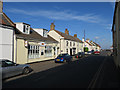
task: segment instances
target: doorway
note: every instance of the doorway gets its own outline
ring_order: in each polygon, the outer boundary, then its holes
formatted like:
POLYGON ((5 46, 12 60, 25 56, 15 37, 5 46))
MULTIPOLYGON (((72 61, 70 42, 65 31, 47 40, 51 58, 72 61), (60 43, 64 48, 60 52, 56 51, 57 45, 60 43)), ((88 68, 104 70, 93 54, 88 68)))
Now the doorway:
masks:
POLYGON ((70 49, 70 54, 72 57, 72 49, 70 49))

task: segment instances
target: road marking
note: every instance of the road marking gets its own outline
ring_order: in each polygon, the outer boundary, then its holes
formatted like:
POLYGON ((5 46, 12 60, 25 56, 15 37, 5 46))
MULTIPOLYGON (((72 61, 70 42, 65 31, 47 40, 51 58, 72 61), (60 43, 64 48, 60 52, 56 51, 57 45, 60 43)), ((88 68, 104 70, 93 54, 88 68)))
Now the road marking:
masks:
POLYGON ((91 88, 95 88, 95 85, 99 77, 101 71, 106 60, 107 60, 106 56, 104 60, 105 61, 103 61, 98 70, 94 76, 88 87, 88 89, 91 88))

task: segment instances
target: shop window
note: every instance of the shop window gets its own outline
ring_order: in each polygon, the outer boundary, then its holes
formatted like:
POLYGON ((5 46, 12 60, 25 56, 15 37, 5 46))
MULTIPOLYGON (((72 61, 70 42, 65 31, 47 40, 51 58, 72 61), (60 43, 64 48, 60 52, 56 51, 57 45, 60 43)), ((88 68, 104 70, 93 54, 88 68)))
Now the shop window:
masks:
POLYGON ((28 45, 28 58, 30 59, 39 58, 40 57, 39 52, 39 47, 41 46, 35 45, 28 45))
POLYGON ((47 57, 52 56, 52 46, 46 46, 45 49, 45 56, 47 57))

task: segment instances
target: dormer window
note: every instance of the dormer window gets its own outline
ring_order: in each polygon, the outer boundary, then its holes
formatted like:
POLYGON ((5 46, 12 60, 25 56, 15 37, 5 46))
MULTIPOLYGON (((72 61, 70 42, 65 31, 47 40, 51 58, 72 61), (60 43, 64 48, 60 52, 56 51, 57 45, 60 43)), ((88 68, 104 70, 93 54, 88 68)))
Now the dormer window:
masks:
POLYGON ((35 28, 34 29, 35 31, 42 36, 47 38, 48 36, 48 30, 44 29, 37 28, 39 29, 35 28))
POLYGON ((30 30, 30 26, 24 24, 23 31, 25 34, 29 34, 30 30))
POLYGON ((23 23, 19 22, 21 23, 16 23, 16 28, 18 28, 22 33, 26 34, 30 34, 30 25, 25 23, 23 23))

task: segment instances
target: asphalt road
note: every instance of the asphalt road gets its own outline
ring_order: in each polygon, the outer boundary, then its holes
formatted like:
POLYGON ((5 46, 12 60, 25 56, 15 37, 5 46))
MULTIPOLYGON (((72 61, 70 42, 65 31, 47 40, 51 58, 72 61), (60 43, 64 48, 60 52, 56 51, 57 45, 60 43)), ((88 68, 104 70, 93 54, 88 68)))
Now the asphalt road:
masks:
MULTIPOLYGON (((101 55, 88 56, 88 57, 82 59, 76 60, 68 64, 67 63, 63 64, 56 63, 59 65, 54 66, 51 68, 44 70, 42 70, 38 67, 36 68, 37 70, 29 75, 12 80, 5 82, 3 82, 3 88, 88 88, 91 84, 96 74, 102 65, 105 60, 105 59, 107 55, 106 55, 102 53, 101 55)), ((54 62, 51 62, 51 64, 47 65, 51 67, 52 66, 54 62)), ((43 65, 44 67, 45 69, 45 65, 43 65)))

